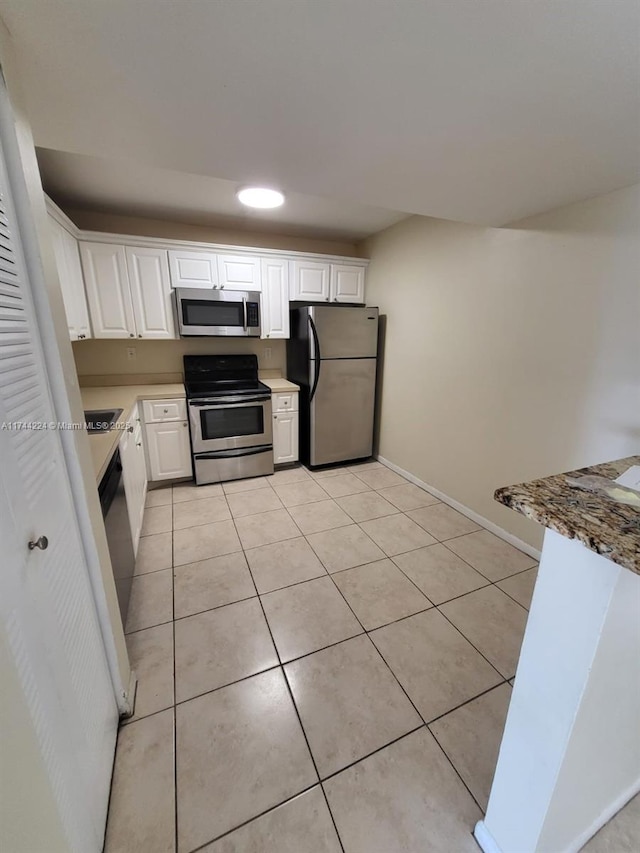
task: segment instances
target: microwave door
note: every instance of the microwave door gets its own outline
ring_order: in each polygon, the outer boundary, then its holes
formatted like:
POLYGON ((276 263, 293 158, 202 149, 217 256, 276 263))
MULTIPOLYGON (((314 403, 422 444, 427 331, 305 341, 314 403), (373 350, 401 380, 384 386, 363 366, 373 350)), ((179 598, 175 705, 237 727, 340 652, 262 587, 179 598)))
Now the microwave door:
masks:
POLYGON ((192 291, 178 290, 177 295, 180 332, 182 336, 196 335, 201 336, 232 336, 239 337, 260 335, 259 316, 259 294, 215 291, 205 293, 201 290, 192 291))

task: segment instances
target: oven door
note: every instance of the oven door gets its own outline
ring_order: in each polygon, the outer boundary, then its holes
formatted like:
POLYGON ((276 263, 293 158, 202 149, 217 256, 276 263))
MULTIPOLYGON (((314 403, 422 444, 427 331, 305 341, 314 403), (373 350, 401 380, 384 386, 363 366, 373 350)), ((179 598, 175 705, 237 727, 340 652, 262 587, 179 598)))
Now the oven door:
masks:
POLYGON ((180 336, 225 336, 242 337, 249 336, 260 337, 260 294, 255 292, 215 291, 208 291, 200 289, 176 289, 176 296, 180 336))
POLYGON ((271 397, 262 394, 248 398, 229 397, 212 400, 189 400, 192 449, 194 454, 230 449, 272 445, 271 397))

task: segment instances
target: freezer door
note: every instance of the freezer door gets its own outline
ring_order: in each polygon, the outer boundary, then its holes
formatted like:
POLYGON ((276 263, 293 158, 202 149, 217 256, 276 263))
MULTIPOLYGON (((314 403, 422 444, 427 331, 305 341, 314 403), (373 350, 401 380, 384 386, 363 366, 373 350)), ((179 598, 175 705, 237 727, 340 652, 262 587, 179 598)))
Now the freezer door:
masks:
POLYGON ((373 308, 338 306, 314 306, 307 308, 316 334, 311 336, 311 359, 318 358, 317 349, 320 359, 376 357, 378 333, 378 308, 373 308))
POLYGON ((319 363, 320 369, 316 390, 310 405, 310 465, 319 465, 371 456, 372 451, 376 369, 376 358, 324 360, 319 363))

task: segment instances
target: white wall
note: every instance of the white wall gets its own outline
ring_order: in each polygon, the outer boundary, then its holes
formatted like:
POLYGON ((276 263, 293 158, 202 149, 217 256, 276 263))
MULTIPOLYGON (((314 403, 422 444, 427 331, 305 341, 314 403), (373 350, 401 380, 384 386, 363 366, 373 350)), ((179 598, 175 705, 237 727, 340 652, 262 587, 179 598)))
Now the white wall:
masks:
POLYGON ((531 544, 540 546, 541 528, 492 501, 496 487, 636 453, 640 436, 640 189, 638 185, 498 229, 473 226, 414 216, 367 240, 364 247, 370 258, 366 301, 387 315, 379 446, 381 455, 531 544))

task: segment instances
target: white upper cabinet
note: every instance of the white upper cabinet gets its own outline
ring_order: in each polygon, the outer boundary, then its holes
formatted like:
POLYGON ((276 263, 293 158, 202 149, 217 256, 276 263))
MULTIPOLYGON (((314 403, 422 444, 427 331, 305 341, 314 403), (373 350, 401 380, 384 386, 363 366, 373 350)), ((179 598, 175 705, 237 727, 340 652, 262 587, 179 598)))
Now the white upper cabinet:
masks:
POLYGON ((80 250, 95 338, 125 338, 170 339, 177 337, 173 309, 173 296, 170 283, 166 249, 142 248, 101 243, 80 242, 80 250))
POLYGON ((91 337, 91 333, 88 310, 77 239, 50 215, 49 222, 59 279, 61 287, 68 327, 71 340, 85 339, 91 337))
POLYGON ((218 272, 218 257, 215 253, 201 251, 169 250, 169 257, 171 284, 173 288, 202 288, 209 289, 217 287, 219 283, 218 272))
POLYGON ((124 246, 101 243, 80 242, 80 251, 95 338, 120 338, 136 336, 136 330, 127 269, 126 255, 124 246))
POLYGON ((303 261, 297 260, 292 263, 292 279, 289 296, 292 301, 365 304, 365 265, 344 264, 316 261, 303 261))
POLYGON ((218 271, 218 286, 223 289, 246 291, 261 291, 260 258, 256 256, 226 255, 217 255, 218 271))
POLYGON ((290 292, 290 299, 294 301, 323 302, 328 302, 330 298, 330 279, 331 265, 327 262, 296 260, 292 264, 292 278, 290 292))
POLYGON ((276 258, 263 258, 261 264, 261 279, 262 283, 261 304, 261 337, 273 339, 289 339, 289 261, 276 258))
POLYGON ((330 285, 330 301, 340 303, 354 303, 365 304, 365 268, 361 266, 342 264, 331 264, 330 285))
POLYGON ((173 294, 170 281, 167 251, 162 249, 126 247, 126 258, 131 290, 131 295, 137 336, 141 338, 158 339, 173 339, 177 337, 174 317, 173 294))

